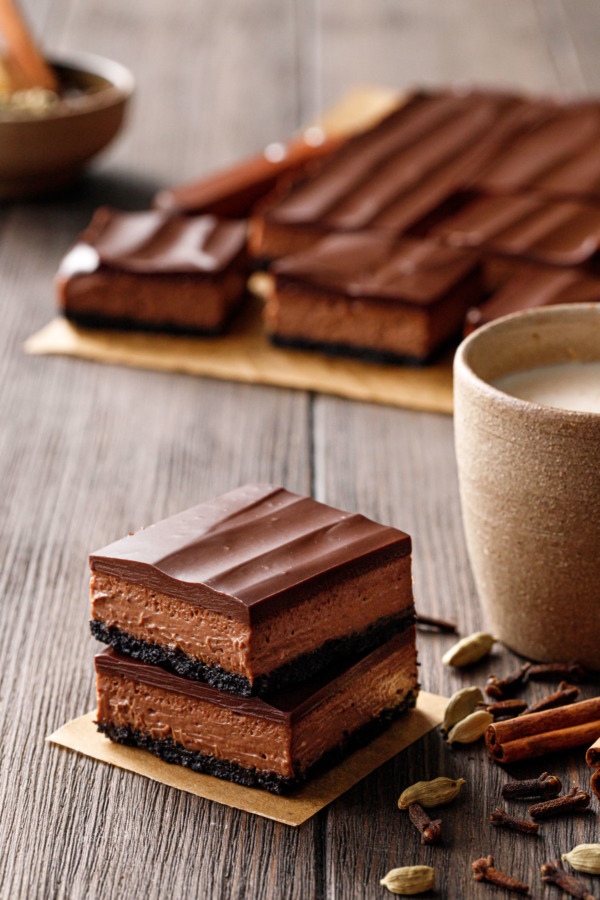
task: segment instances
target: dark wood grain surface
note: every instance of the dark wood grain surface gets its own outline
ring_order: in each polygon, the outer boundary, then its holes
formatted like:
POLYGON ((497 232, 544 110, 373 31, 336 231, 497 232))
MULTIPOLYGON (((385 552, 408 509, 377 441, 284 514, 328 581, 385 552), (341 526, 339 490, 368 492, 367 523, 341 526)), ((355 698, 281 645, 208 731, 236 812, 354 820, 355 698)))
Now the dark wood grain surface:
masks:
MULTIPOLYGON (((407 84, 473 80, 540 91, 600 91, 600 7, 595 0, 145 0, 31 0, 27 7, 47 46, 56 51, 84 49, 117 58, 132 68, 139 84, 128 132, 83 182, 63 199, 4 207, 0 212, 0 375, 0 606, 0 895, 4 898, 224 898, 331 898, 337 900, 391 896, 378 883, 390 867, 421 862, 436 865, 440 898, 504 897, 504 892, 473 882, 470 861, 491 852, 500 866, 534 885, 533 897, 560 897, 560 892, 540 885, 539 865, 577 843, 598 839, 596 812, 544 827, 539 838, 518 837, 491 828, 486 820, 507 774, 488 762, 481 746, 449 750, 434 733, 382 768, 297 830, 209 803, 45 744, 47 733, 93 706, 92 641, 88 633, 86 553, 133 529, 249 480, 268 480, 399 526, 414 535, 416 600, 421 611, 454 618, 464 634, 483 625, 471 580, 461 527, 450 418, 279 390, 102 366, 68 359, 24 357, 21 342, 52 316, 52 277, 58 260, 99 202, 141 209, 156 188, 194 176, 288 134, 355 83, 407 84), (441 773, 468 779, 463 797, 444 812, 444 847, 425 850, 395 803, 403 786, 441 773)), ((515 660, 503 649, 475 671, 459 675, 443 669, 440 659, 452 638, 421 635, 422 685, 441 694, 514 668, 515 660)), ((566 780, 590 783, 580 752, 547 764, 566 780)), ((541 763, 516 768, 517 775, 539 774, 541 763)))

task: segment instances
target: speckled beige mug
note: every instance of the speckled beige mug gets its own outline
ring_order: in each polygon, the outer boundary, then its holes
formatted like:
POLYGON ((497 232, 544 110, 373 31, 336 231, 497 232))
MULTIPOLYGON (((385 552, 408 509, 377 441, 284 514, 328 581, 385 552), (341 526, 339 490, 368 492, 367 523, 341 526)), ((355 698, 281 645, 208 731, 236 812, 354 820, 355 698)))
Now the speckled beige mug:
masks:
POLYGON ((539 309, 505 317, 476 331, 459 346, 454 363, 455 433, 462 510, 469 555, 479 596, 494 633, 508 646, 528 658, 541 661, 577 660, 600 670, 600 414, 567 411, 517 399, 491 386, 493 381, 512 372, 578 359, 582 361, 600 360, 600 304, 580 304, 539 309))

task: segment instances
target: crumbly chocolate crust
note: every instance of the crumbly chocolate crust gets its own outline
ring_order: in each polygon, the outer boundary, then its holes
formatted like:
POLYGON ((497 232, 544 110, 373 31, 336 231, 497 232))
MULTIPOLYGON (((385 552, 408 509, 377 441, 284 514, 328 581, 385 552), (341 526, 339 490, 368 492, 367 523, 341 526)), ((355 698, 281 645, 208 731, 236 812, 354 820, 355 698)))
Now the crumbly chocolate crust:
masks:
POLYGON ((276 794, 285 794, 303 782, 334 766, 351 753, 367 744, 382 732, 408 709, 414 707, 418 692, 417 688, 397 707, 384 712, 345 737, 341 744, 327 752, 305 773, 286 778, 273 772, 246 768, 234 763, 204 755, 196 751, 189 751, 171 739, 157 740, 144 733, 125 727, 115 727, 111 723, 97 722, 98 730, 115 742, 143 749, 169 763, 185 766, 195 771, 246 786, 260 788, 276 794))
POLYGON ((63 316, 77 326, 93 329, 104 329, 128 331, 135 331, 167 334, 209 337, 218 337, 226 332, 233 318, 237 313, 241 303, 231 309, 222 324, 215 328, 193 328, 158 322, 154 323, 135 320, 128 318, 120 318, 98 315, 78 315, 63 309, 63 316))
POLYGON ((343 344, 314 341, 308 339, 287 337, 275 333, 269 335, 270 342, 277 346, 322 352, 329 355, 358 358, 369 362, 418 366, 424 366, 433 362, 448 345, 441 349, 437 348, 434 352, 426 357, 420 357, 398 354, 388 351, 380 351, 376 349, 343 344))
POLYGON ((304 682, 331 664, 345 658, 351 659, 361 657, 413 624, 415 620, 413 611, 403 616, 378 620, 362 632, 325 642, 322 646, 287 663, 267 675, 258 676, 252 684, 245 676, 229 672, 221 667, 208 665, 182 652, 136 638, 113 626, 109 627, 97 620, 90 620, 91 633, 100 641, 114 647, 117 651, 151 665, 160 666, 182 677, 207 683, 216 688, 242 696, 265 696, 289 685, 304 682))

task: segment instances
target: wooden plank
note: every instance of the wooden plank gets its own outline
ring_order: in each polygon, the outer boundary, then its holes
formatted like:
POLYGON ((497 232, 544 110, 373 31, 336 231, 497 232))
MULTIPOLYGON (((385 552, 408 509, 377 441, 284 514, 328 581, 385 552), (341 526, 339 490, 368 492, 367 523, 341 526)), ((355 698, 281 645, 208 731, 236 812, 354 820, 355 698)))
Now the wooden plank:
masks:
POLYGON ((92 655, 98 647, 88 635, 86 558, 89 550, 148 522, 249 480, 274 480, 306 493, 310 489, 309 399, 303 394, 56 360, 27 360, 20 352, 21 341, 52 314, 51 281, 59 258, 99 201, 143 207, 158 186, 189 176, 255 148, 297 126, 298 109, 289 99, 296 89, 294 33, 286 4, 190 4, 176 8, 164 1, 133 6, 97 1, 58 7, 47 38, 54 46, 81 47, 121 59, 134 69, 140 86, 129 132, 92 177, 63 200, 14 207, 3 215, 0 272, 3 306, 0 361, 2 515, 0 545, 2 695, 0 749, 3 767, 0 872, 0 896, 13 898, 164 897, 279 897, 281 884, 290 884, 289 897, 313 896, 320 876, 313 852, 315 824, 293 830, 225 809, 43 744, 44 735, 93 703, 92 655))
POLYGON ((598 6, 595 0, 561 0, 561 16, 572 54, 576 56, 579 73, 579 82, 584 86, 586 91, 598 94, 600 90, 600 61, 598 57, 598 47, 600 39, 600 17, 598 13, 598 6))
MULTIPOLYGON (((545 825, 539 841, 520 840, 488 825, 488 815, 497 803, 506 774, 489 763, 481 745, 451 750, 433 733, 349 792, 327 811, 324 850, 328 899, 382 897, 379 881, 392 866, 426 864, 436 867, 439 896, 466 899, 482 896, 482 888, 474 882, 469 865, 475 858, 492 853, 501 867, 536 886, 532 895, 541 896, 539 865, 581 840, 595 840, 596 818, 545 825), (423 848, 411 823, 395 806, 401 790, 413 781, 442 774, 466 778, 468 783, 458 803, 442 810, 444 847, 423 848)), ((485 627, 470 574, 461 523, 451 421, 441 416, 396 411, 319 396, 314 403, 315 493, 319 499, 370 515, 408 530, 414 538, 415 595, 418 609, 457 621, 462 634, 485 627)), ((323 96, 326 102, 352 79, 405 85, 456 80, 548 91, 577 88, 577 65, 572 56, 572 43, 555 14, 529 2, 434 2, 410 0, 402 3, 328 3, 323 6, 320 41, 323 48, 324 72, 323 96)), ((441 655, 452 643, 452 638, 421 634, 419 641, 422 685, 449 695, 469 683, 483 685, 488 671, 507 673, 520 664, 511 652, 497 648, 492 661, 460 674, 441 666, 441 655)), ((569 784, 572 779, 590 782, 580 753, 547 764, 569 784)), ((540 774, 539 762, 515 769, 519 778, 540 774)), ((550 690, 540 684, 529 693, 540 697, 550 690)), ((600 24, 600 10, 593 19, 600 24)))
MULTIPOLYGON (((560 87, 567 95, 585 93, 585 80, 579 55, 574 41, 568 26, 567 10, 561 0, 536 0, 536 6, 541 28, 546 40, 551 60, 555 70, 560 87)), ((587 17, 581 16, 579 20, 582 24, 587 17)), ((588 15, 587 20, 597 18, 588 15)))
POLYGON ((317 44, 321 49, 323 80, 320 101, 325 105, 330 103, 353 83, 382 83, 403 88, 423 84, 464 84, 495 85, 535 91, 544 91, 558 87, 556 72, 550 63, 547 47, 532 0, 491 0, 483 4, 478 0, 379 0, 366 4, 360 0, 338 0, 319 5, 321 12, 317 44))

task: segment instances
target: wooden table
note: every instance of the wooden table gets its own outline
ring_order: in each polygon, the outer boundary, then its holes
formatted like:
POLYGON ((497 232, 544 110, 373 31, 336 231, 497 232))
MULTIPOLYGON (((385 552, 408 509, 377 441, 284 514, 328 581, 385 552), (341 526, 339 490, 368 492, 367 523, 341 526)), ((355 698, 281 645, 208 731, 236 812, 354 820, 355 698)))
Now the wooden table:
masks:
MULTIPOLYGON (((488 762, 481 746, 449 751, 435 732, 379 770, 298 830, 209 803, 45 744, 47 733, 93 706, 92 656, 96 647, 87 630, 87 552, 130 531, 246 481, 269 480, 404 528, 415 538, 415 591, 419 610, 456 619, 463 634, 482 626, 461 529, 450 418, 280 390, 110 367, 60 358, 25 358, 22 341, 52 316, 52 274, 61 255, 100 202, 141 209, 157 187, 193 177, 290 133, 355 83, 406 84, 473 80, 534 90, 591 91, 600 87, 600 8, 594 0, 285 0, 180 1, 58 0, 30 7, 31 16, 54 51, 80 47, 117 58, 132 67, 140 85, 128 133, 84 183, 61 200, 11 206, 0 211, 0 268, 2 308, 0 595, 2 606, 0 743, 1 747, 0 894, 10 900, 44 898, 374 898, 388 896, 378 881, 394 865, 421 863, 436 865, 440 896, 453 899, 505 895, 471 880, 470 861, 491 852, 500 866, 535 884, 534 897, 561 895, 540 886, 539 865, 575 844, 597 839, 596 816, 582 816, 544 829, 538 840, 495 831, 486 822, 506 774, 488 762), (418 779, 444 774, 468 779, 463 799, 443 813, 446 842, 441 849, 422 849, 413 828, 395 806, 401 788, 418 779)), ((488 665, 462 676, 442 669, 440 658, 450 638, 421 635, 422 685, 443 694, 485 678, 488 665)), ((589 781, 580 753, 547 764, 567 779, 589 781)), ((499 650, 491 665, 498 674, 516 666, 509 652, 499 650)), ((539 774, 541 763, 518 768, 518 775, 539 774)))

